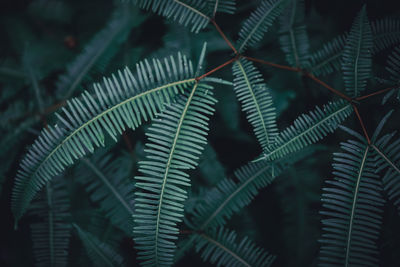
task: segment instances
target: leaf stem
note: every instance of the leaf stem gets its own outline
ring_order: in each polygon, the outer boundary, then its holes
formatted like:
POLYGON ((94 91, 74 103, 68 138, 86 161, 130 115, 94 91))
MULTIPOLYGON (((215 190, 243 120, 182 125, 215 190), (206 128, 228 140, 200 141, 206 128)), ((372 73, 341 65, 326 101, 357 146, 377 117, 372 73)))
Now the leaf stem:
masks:
POLYGON ((214 25, 216 29, 225 41, 237 56, 239 54, 235 47, 233 45, 226 36, 214 19, 212 19, 214 18, 210 19, 210 22, 214 25))
POLYGON ((371 144, 371 141, 368 134, 366 130, 366 128, 360 115, 358 109, 355 105, 356 104, 352 104, 354 110, 359 121, 363 131, 365 137, 369 145, 371 144))
POLYGON ((367 95, 361 96, 355 99, 356 100, 358 101, 361 100, 368 98, 372 96, 378 95, 384 93, 393 89, 399 88, 399 85, 398 85, 396 86, 395 86, 383 89, 373 93, 367 95))

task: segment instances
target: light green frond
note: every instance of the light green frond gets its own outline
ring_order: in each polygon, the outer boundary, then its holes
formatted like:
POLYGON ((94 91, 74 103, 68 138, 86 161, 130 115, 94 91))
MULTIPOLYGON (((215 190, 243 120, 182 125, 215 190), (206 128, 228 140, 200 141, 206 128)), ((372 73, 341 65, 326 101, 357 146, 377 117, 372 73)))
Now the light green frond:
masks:
POLYGON ((334 153, 333 174, 335 179, 326 181, 327 185, 323 190, 322 199, 323 210, 320 212, 322 216, 323 232, 321 240, 322 245, 320 251, 320 266, 377 266, 379 257, 377 243, 382 222, 382 206, 385 204, 381 194, 382 183, 378 176, 374 173, 376 167, 372 149, 368 144, 351 140, 341 144, 342 152, 338 153, 334 153))
POLYGON ((208 2, 203 0, 133 0, 133 3, 146 10, 150 10, 153 12, 163 16, 167 18, 171 18, 181 24, 185 26, 190 26, 192 31, 196 33, 205 28, 208 24, 210 20, 209 10, 208 2))
POLYGON ((40 219, 31 224, 31 230, 33 245, 33 251, 35 256, 36 266, 49 266, 54 267, 63 266, 67 266, 68 260, 69 241, 71 232, 71 226, 69 222, 70 218, 69 210, 70 206, 66 187, 62 177, 58 177, 58 178, 47 184, 42 195, 33 203, 29 213, 40 219))
POLYGON ((263 81, 261 73, 257 70, 251 62, 242 59, 235 62, 233 66, 234 82, 234 90, 238 99, 242 106, 242 110, 246 112, 247 119, 252 125, 256 136, 262 148, 266 149, 274 144, 278 131, 276 121, 276 113, 269 90, 263 81))
POLYGON ((244 266, 248 267, 252 266, 256 267, 258 266, 266 267, 272 264, 276 257, 270 254, 263 249, 259 247, 251 240, 247 237, 244 237, 241 241, 237 241, 237 235, 235 232, 228 229, 221 228, 210 233, 206 233, 196 234, 197 238, 196 251, 200 252, 204 261, 208 261, 219 266, 226 266, 235 267, 244 266))
POLYGON ((280 17, 280 35, 279 39, 282 51, 285 53, 287 62, 294 67, 303 68, 308 66, 309 62, 309 51, 310 47, 309 40, 307 33, 306 27, 304 23, 304 0, 291 0, 288 6, 280 17))
POLYGON ((298 117, 291 126, 290 126, 278 135, 274 146, 264 152, 264 155, 259 160, 265 160, 272 161, 283 157, 288 154, 299 150, 322 139, 330 133, 334 132, 337 127, 341 123, 349 116, 352 111, 352 106, 345 101, 341 100, 336 102, 332 102, 326 105, 322 109, 318 107, 313 111, 308 114, 304 114, 298 117))
POLYGON ((103 73, 106 67, 112 58, 118 51, 121 44, 125 41, 128 36, 130 31, 135 24, 141 20, 139 14, 132 14, 125 4, 121 7, 116 9, 107 25, 88 42, 81 53, 71 62, 66 66, 66 73, 61 75, 56 83, 57 91, 61 98, 66 99, 73 95, 76 89, 81 87, 82 83, 91 81, 93 74, 103 73))
POLYGON ((208 12, 213 15, 210 17, 215 17, 215 14, 219 12, 221 13, 234 14, 236 9, 236 5, 235 0, 207 0, 208 7, 210 11, 208 12))
POLYGON ((111 267, 118 266, 124 266, 126 265, 121 255, 116 252, 113 247, 101 241, 96 237, 90 233, 83 230, 78 225, 74 223, 73 225, 78 234, 78 235, 84 246, 86 250, 88 255, 92 262, 94 266, 107 266, 111 267))
POLYGON ((281 14, 282 11, 288 3, 288 0, 263 0, 258 7, 250 16, 244 23, 239 33, 238 48, 238 52, 243 52, 248 46, 253 46, 262 39, 264 35, 277 17, 281 14))
POLYGON ((85 189, 89 194, 92 201, 99 205, 101 211, 103 211, 106 217, 110 219, 114 226, 123 230, 129 236, 131 235, 132 227, 131 219, 133 214, 133 194, 134 186, 129 176, 130 172, 129 166, 132 162, 131 155, 127 154, 114 158, 110 154, 102 153, 97 153, 89 159, 83 159, 75 175, 79 181, 85 185, 85 189))
POLYGON ((90 153, 100 146, 104 146, 105 132, 116 141, 118 136, 127 128, 135 129, 145 121, 151 119, 159 112, 165 109, 164 104, 173 101, 176 95, 183 91, 186 87, 195 83, 192 64, 186 57, 179 54, 177 58, 172 57, 166 58, 162 61, 153 59, 152 64, 146 60, 138 64, 135 76, 128 68, 109 78, 104 78, 103 85, 94 84, 95 92, 94 97, 85 91, 80 98, 75 98, 67 102, 67 106, 62 109, 63 115, 57 114, 58 121, 56 125, 43 130, 22 161, 16 179, 12 197, 12 209, 17 222, 20 218, 37 192, 49 181, 77 159, 81 158, 90 153))
POLYGON ((343 78, 348 96, 353 97, 357 97, 365 88, 371 71, 372 63, 372 56, 373 40, 371 28, 367 17, 365 5, 354 21, 350 32, 347 38, 343 53, 342 64, 343 78))
POLYGON ((146 160, 139 163, 142 176, 136 176, 136 187, 142 190, 135 193, 134 238, 138 252, 139 258, 144 266, 169 266, 173 264, 175 246, 175 241, 179 232, 177 224, 182 221, 184 209, 184 202, 187 197, 186 187, 190 186, 190 180, 187 171, 196 167, 204 146, 207 142, 208 124, 209 117, 213 114, 214 110, 213 106, 216 101, 212 95, 212 87, 196 82, 192 87, 191 92, 166 109, 149 129, 147 135, 149 141, 146 146, 146 160))

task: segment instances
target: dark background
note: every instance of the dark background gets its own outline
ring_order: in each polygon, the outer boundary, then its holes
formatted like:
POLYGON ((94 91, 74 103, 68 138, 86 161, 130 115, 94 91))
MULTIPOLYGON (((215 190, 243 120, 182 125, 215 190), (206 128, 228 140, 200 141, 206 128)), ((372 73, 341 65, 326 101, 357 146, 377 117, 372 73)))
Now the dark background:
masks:
MULTIPOLYGON (((323 140, 321 150, 275 180, 272 185, 264 189, 249 206, 230 220, 228 226, 244 235, 248 235, 261 246, 278 256, 274 266, 315 266, 317 261, 321 225, 319 216, 321 188, 324 180, 331 176, 332 152, 338 150, 340 142, 350 138, 343 132, 339 131, 323 140)), ((65 70, 66 64, 75 58, 94 34, 103 28, 113 9, 113 2, 107 0, 91 1, 66 0, 67 14, 60 13, 61 20, 47 17, 53 12, 32 9, 34 1, 2 0, 0 4, 0 63, 8 61, 18 67, 27 42, 41 59, 38 68, 42 68, 44 73, 40 83, 47 106, 54 104, 56 78, 65 70)), ((206 71, 230 59, 231 51, 211 26, 198 35, 191 33, 185 28, 154 14, 140 12, 142 22, 133 28, 126 41, 107 67, 105 72, 92 75, 94 81, 127 65, 132 66, 139 60, 150 57, 164 55, 180 50, 196 60, 204 41, 209 42, 206 71)), ((215 150, 226 175, 232 176, 234 170, 257 156, 261 151, 249 125, 241 112, 232 90, 227 86, 217 86, 215 93, 219 101, 216 114, 211 121, 210 144, 215 150)), ((363 4, 367 4, 367 10, 370 21, 389 16, 400 17, 400 6, 398 1, 342 1, 306 0, 306 24, 313 52, 325 42, 350 29, 353 20, 363 4)), ((0 266, 34 266, 29 226, 31 218, 27 215, 20 223, 17 231, 13 230, 14 223, 10 208, 10 194, 19 160, 35 138, 35 134, 29 133, 21 136, 12 149, 14 153, 1 155, 1 161, 13 156, 11 165, 2 174, 4 178, 1 197, 0 266)), ((267 84, 271 89, 279 113, 278 126, 284 130, 299 114, 310 111, 315 105, 321 105, 334 98, 330 93, 297 73, 291 73, 259 65, 267 84)), ((400 219, 394 207, 390 204, 385 206, 383 230, 379 241, 380 249, 380 265, 385 266, 400 266, 400 219)), ((231 40, 236 40, 241 24, 257 5, 258 1, 238 1, 236 15, 217 15, 217 22, 231 40)), ((286 65, 284 54, 279 48, 277 22, 257 48, 249 50, 249 55, 286 65)), ((33 90, 17 78, 7 79, 3 77, 0 81, 0 90, 14 90, 22 88, 13 99, 23 99, 28 107, 33 101, 33 90)), ((385 109, 376 101, 369 101, 367 106, 361 107, 360 113, 365 114, 366 129, 374 129, 382 115, 371 111, 385 109)), ((129 263, 135 264, 135 252, 131 249, 133 242, 127 237, 121 244, 121 251, 129 263)), ((179 266, 208 266, 192 251, 189 256, 182 260, 179 266)), ((127 135, 134 147, 145 141, 142 129, 134 132, 128 131, 127 135)), ((388 53, 383 52, 374 57, 374 71, 381 72, 388 53)), ((336 88, 342 88, 340 73, 321 78, 336 88)), ((231 69, 227 67, 213 75, 232 81, 231 69)), ((74 236, 71 241, 71 257, 78 255, 79 240, 74 236)), ((345 124, 361 132, 353 115, 345 124)), ((120 141, 114 150, 127 150, 125 143, 120 141)), ((5 111, 11 103, 2 101, 0 112, 5 111)), ((41 123, 35 123, 31 129, 32 133, 41 129, 41 123)), ((17 121, 5 128, 3 134, 17 126, 17 121)), ((82 190, 76 189, 75 194, 80 196, 88 201, 82 190)), ((398 120, 394 119, 389 128, 398 127, 398 120)), ((50 115, 47 119, 51 122, 55 118, 50 115)), ((82 86, 89 89, 89 82, 82 86)), ((193 177, 201 176, 197 171, 193 177)), ((80 90, 75 91, 74 96, 79 94, 80 90)))

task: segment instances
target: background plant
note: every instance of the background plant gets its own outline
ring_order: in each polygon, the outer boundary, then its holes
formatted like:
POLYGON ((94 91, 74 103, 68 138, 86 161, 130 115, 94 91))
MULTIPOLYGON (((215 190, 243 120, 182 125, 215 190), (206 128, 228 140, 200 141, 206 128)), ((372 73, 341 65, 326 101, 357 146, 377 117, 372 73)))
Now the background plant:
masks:
POLYGON ((2 79, 1 148, 4 210, 8 213, 10 203, 15 220, 5 225, 4 264, 15 265, 112 265, 187 265, 188 254, 199 254, 207 263, 231 266, 303 265, 373 265, 396 266, 398 245, 397 232, 399 193, 399 142, 396 136, 400 53, 398 48, 400 27, 393 4, 381 5, 346 4, 349 14, 341 25, 337 18, 338 11, 331 5, 326 12, 319 3, 284 0, 257 1, 237 4, 233 1, 144 1, 125 3, 96 3, 96 13, 91 4, 59 1, 34 1, 28 4, 10 6, 1 21, 8 41, 2 45, 5 52, 0 69, 2 79), (22 251, 27 251, 27 258, 15 257, 22 251), (71 28, 89 24, 85 30, 71 28), (333 14, 332 18, 326 20, 322 14, 333 14), (12 223, 18 230, 11 233, 12 223), (151 12, 169 18, 164 20, 151 12))

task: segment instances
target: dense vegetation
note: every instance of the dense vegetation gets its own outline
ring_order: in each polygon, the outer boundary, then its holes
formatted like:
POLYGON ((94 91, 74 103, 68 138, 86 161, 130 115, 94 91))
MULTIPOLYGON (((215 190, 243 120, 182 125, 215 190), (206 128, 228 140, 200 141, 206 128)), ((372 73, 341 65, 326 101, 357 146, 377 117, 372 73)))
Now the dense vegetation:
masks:
POLYGON ((400 261, 400 143, 399 135, 400 67, 400 10, 394 1, 341 1, 271 0, 249 1, 219 0, 120 0, 110 1, 23 0, 0 4, 2 39, 0 43, 0 192, 3 214, 0 266, 214 266, 397 266, 400 261))

